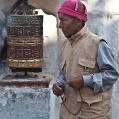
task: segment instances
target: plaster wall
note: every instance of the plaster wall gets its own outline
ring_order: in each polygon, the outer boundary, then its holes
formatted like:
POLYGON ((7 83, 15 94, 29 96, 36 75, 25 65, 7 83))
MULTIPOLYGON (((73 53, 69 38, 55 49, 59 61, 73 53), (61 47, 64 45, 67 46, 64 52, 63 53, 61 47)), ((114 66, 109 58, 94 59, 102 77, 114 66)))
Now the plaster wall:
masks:
MULTIPOLYGON (((118 4, 119 6, 119 1, 117 0, 90 0, 83 0, 83 1, 86 5, 88 9, 88 15, 89 15, 87 23, 86 23, 90 30, 96 34, 101 36, 106 39, 113 52, 115 58, 118 64, 119 64, 119 15, 119 9, 118 4)), ((58 7, 61 3, 61 2, 65 0, 29 0, 29 3, 36 7, 37 9, 41 9, 46 13, 50 15, 54 15, 49 19, 47 15, 45 20, 48 21, 55 23, 48 27, 48 25, 44 26, 45 31, 44 32, 44 58, 45 64, 44 62, 43 72, 51 74, 54 77, 51 83, 50 87, 52 87, 52 83, 54 82, 58 72, 57 67, 57 48, 60 40, 64 37, 57 27, 56 27, 58 23, 57 16, 56 12, 58 7)), ((7 38, 6 25, 5 23, 6 19, 6 15, 9 14, 10 9, 16 0, 1 0, 0 3, 0 51, 1 53, 1 50, 5 44, 6 36, 7 38)), ((119 87, 119 81, 117 81, 114 86, 113 91, 112 106, 113 106, 112 110, 113 114, 113 119, 118 119, 119 109, 119 105, 118 107, 119 101, 119 91, 118 93, 119 87)), ((50 103, 51 107, 50 116, 51 119, 58 119, 59 103, 59 98, 53 96, 52 92, 51 95, 51 99, 50 103)), ((2 63, 1 64, 0 70, 1 72, 1 78, 5 75, 10 72, 8 68, 2 63)))

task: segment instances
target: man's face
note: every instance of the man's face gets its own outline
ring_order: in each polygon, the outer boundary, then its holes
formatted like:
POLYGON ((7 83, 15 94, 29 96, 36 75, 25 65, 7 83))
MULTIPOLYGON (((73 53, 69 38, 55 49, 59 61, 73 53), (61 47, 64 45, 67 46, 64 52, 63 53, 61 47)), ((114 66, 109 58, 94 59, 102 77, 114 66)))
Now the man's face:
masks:
POLYGON ((80 29, 81 26, 79 22, 81 22, 76 18, 72 17, 62 13, 59 13, 58 15, 60 22, 59 27, 62 31, 64 35, 68 38, 69 38, 73 35, 77 33, 81 28, 80 29))

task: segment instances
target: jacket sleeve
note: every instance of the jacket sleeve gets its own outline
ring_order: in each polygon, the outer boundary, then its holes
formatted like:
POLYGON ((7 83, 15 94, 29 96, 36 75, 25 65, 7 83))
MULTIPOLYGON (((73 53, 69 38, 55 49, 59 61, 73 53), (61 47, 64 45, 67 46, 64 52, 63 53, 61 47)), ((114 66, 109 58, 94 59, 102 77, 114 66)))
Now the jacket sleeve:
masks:
POLYGON ((109 47, 104 41, 100 41, 99 46, 98 52, 97 61, 100 71, 100 73, 96 73, 85 76, 83 76, 84 82, 84 86, 89 86, 93 88, 95 93, 96 93, 104 91, 108 89, 115 83, 119 76, 119 69, 117 64, 112 53, 110 48, 109 47))

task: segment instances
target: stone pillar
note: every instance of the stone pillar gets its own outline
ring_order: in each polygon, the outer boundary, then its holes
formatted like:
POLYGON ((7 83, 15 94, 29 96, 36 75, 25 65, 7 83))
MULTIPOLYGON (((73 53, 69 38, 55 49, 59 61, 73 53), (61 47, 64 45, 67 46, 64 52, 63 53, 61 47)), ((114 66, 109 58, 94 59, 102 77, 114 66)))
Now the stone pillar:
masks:
POLYGON ((17 87, 12 87, 6 86, 4 87, 0 87, 0 118, 3 119, 50 119, 50 89, 48 88, 41 88, 34 86, 36 87, 26 87, 24 86, 19 88, 17 87))
MULTIPOLYGON (((50 81, 54 78, 50 75, 42 74, 37 75, 37 78, 35 73, 35 75, 28 74, 32 76, 25 78, 24 76, 20 78, 19 77, 18 75, 9 75, 1 80, 0 81, 0 117, 3 119, 42 119, 50 119, 50 112, 51 104, 50 106, 51 98, 51 88, 49 88, 49 85, 50 81), (34 76, 36 77, 33 77, 34 76)), ((21 77, 21 74, 20 75, 21 77)))

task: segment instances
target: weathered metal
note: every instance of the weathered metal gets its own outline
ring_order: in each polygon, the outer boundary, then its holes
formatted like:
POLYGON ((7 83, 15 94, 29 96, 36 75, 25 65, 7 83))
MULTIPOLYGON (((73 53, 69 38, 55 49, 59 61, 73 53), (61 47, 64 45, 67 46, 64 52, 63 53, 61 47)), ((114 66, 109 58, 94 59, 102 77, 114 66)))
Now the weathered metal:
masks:
POLYGON ((43 64, 43 17, 44 16, 40 15, 33 14, 34 7, 30 5, 26 5, 25 4, 18 6, 7 18, 7 29, 8 33, 7 46, 7 65, 12 68, 26 69, 33 68, 42 68, 43 64))

